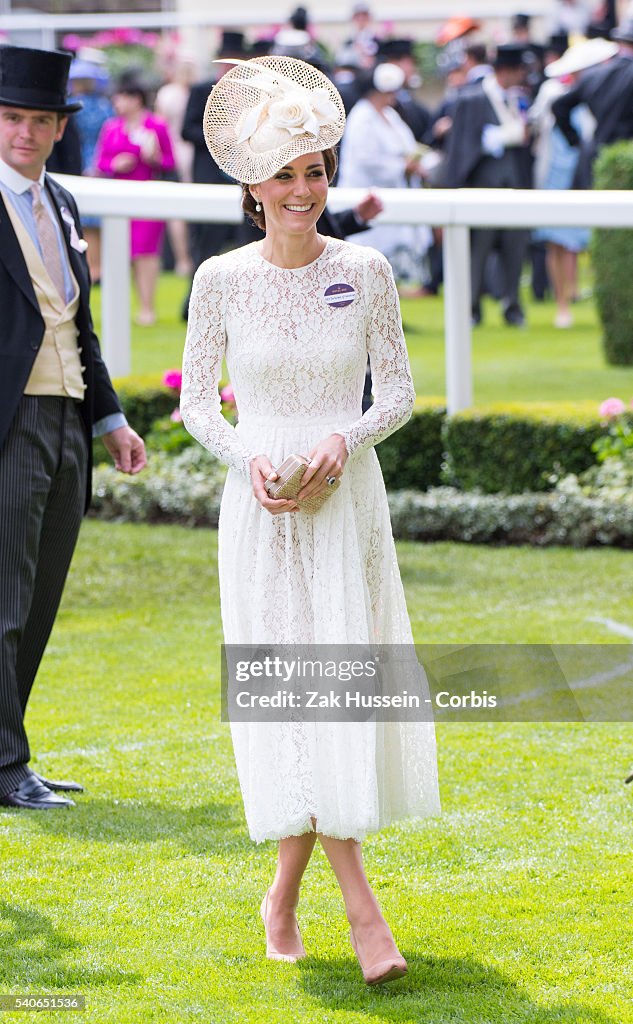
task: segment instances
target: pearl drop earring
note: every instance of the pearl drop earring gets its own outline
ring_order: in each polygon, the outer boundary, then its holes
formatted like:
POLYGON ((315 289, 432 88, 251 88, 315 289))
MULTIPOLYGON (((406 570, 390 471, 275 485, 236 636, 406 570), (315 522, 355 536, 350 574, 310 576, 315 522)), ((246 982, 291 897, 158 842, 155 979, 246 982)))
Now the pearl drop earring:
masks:
POLYGON ((262 208, 261 204, 258 202, 256 202, 255 209, 256 212, 259 213, 261 212, 262 208))

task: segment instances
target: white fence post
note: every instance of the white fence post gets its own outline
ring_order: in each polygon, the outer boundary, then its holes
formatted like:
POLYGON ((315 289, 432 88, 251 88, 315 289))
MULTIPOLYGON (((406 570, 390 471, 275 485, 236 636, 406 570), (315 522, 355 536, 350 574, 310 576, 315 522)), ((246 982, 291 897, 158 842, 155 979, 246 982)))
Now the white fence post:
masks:
POLYGON ((130 280, 130 262, 129 247, 130 223, 128 218, 117 216, 105 216, 102 221, 101 239, 102 251, 102 293, 102 321, 101 340, 104 360, 112 377, 128 376, 131 371, 130 280))
POLYGON ((445 340, 446 346, 445 355, 447 410, 450 415, 473 404, 471 335, 470 239, 468 226, 450 225, 444 229, 443 240, 445 340))

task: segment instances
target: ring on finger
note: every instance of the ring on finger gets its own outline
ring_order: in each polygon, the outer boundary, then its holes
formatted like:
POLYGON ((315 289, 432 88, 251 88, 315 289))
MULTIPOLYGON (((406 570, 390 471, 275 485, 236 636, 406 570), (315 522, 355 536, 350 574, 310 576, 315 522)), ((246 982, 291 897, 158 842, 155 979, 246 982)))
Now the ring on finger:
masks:
POLYGON ((326 478, 326 482, 328 486, 333 486, 337 481, 337 477, 335 476, 329 476, 326 478))

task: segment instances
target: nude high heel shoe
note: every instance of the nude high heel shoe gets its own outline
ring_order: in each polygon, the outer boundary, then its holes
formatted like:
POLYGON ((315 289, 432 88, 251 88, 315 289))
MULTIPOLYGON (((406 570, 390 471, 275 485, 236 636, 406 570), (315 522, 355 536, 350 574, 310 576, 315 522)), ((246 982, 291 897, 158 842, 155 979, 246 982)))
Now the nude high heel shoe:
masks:
POLYGON ((264 925, 266 937, 266 956, 268 959, 293 963, 307 955, 300 935, 299 942, 297 950, 291 953, 282 953, 274 947, 268 935, 267 920, 267 909, 269 890, 267 890, 263 898, 260 908, 260 913, 264 925))
POLYGON ((357 958, 363 974, 364 979, 367 985, 373 985, 398 979, 406 975, 407 971, 407 964, 404 958, 398 952, 388 959, 377 962, 369 967, 364 965, 360 957, 352 929, 350 929, 350 941, 357 958))

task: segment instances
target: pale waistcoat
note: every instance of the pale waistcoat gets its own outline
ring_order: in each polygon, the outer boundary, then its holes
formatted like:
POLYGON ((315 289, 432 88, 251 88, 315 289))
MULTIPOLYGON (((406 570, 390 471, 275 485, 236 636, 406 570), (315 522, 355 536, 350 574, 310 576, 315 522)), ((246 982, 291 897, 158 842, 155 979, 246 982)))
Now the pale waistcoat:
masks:
POLYGON ((77 339, 78 334, 75 318, 79 304, 79 286, 69 265, 74 292, 71 300, 67 305, 54 286, 39 252, 11 203, 5 203, 6 207, 25 259, 45 326, 45 333, 24 391, 28 395, 43 395, 83 399, 85 388, 77 339))

